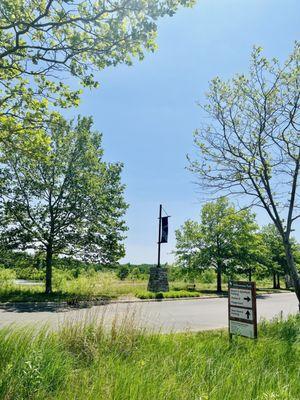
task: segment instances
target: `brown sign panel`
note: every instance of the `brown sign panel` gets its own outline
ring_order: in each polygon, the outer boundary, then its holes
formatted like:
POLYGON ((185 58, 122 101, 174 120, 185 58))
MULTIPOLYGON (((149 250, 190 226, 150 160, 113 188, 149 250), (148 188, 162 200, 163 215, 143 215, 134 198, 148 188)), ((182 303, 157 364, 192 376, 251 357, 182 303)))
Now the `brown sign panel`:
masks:
POLYGON ((230 338, 233 334, 252 338, 257 338, 257 321, 256 298, 256 286, 255 282, 229 282, 228 287, 228 306, 229 328, 230 338))

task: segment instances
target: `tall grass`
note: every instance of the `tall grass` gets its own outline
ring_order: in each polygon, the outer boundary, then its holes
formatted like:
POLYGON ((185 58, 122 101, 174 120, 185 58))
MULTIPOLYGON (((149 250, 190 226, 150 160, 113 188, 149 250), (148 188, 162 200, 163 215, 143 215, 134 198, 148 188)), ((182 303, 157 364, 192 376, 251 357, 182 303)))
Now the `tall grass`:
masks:
POLYGON ((300 317, 291 317, 286 321, 276 321, 260 324, 258 341, 252 341, 237 337, 229 344, 227 331, 220 331, 163 335, 147 333, 135 327, 133 318, 126 316, 122 321, 113 321, 109 329, 105 329, 103 321, 89 321, 64 325, 59 331, 53 332, 43 329, 38 332, 30 328, 15 329, 7 328, 0 330, 0 398, 6 400, 41 399, 64 400, 68 399, 85 400, 250 400, 289 400, 300 400, 300 317))
MULTIPOLYGON (((156 298, 156 294, 147 292, 147 279, 138 279, 134 280, 130 279, 122 281, 117 278, 115 272, 99 271, 84 271, 76 278, 68 271, 54 268, 53 273, 53 285, 54 293, 47 295, 44 292, 44 285, 35 286, 21 285, 14 284, 15 271, 0 268, 0 302, 37 301, 55 301, 92 300, 102 298, 114 299, 119 298, 132 298, 137 297, 143 299, 147 299, 156 298)), ((168 298, 193 297, 212 295, 216 293, 216 287, 215 283, 203 282, 196 282, 195 290, 190 290, 189 285, 183 281, 178 280, 170 282, 170 291, 162 296, 168 298)), ((263 290, 267 291, 265 287, 270 287, 270 282, 260 282, 256 285, 263 290)), ((224 282, 224 290, 226 290, 226 285, 224 282)))

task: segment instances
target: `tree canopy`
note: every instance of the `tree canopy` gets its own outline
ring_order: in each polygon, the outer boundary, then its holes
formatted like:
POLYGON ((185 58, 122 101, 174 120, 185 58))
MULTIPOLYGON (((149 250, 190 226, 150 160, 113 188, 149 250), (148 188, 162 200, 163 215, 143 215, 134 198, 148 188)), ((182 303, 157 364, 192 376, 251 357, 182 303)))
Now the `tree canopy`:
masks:
POLYGON ((247 76, 240 74, 226 82, 217 77, 211 82, 206 104, 203 108, 210 118, 208 124, 195 132, 195 140, 199 157, 191 161, 190 168, 197 176, 201 186, 212 193, 220 192, 222 194, 241 196, 249 199, 249 205, 263 208, 267 213, 280 234, 285 251, 288 268, 294 284, 297 296, 300 303, 300 280, 293 256, 291 244, 291 234, 294 223, 300 216, 299 187, 300 149, 300 43, 296 42, 292 53, 282 66, 277 59, 268 60, 263 56, 261 48, 254 48, 252 55, 250 72, 247 76))
POLYGON ((46 291, 51 293, 51 271, 53 255, 68 256, 87 261, 105 264, 112 264, 125 254, 122 242, 126 228, 122 218, 127 206, 123 198, 124 187, 121 183, 122 164, 113 164, 103 161, 103 152, 101 144, 101 134, 92 131, 92 118, 78 118, 77 123, 68 122, 61 117, 59 121, 55 120, 48 133, 50 146, 45 157, 31 157, 22 151, 16 152, 9 149, 3 153, 0 186, 1 204, 0 227, 2 243, 9 247, 21 250, 42 251, 46 254, 46 291))
POLYGON ((206 203, 202 208, 200 222, 190 221, 186 221, 180 230, 176 230, 176 253, 177 259, 180 265, 185 268, 202 270, 206 268, 214 268, 217 272, 217 290, 222 291, 222 273, 224 272, 230 275, 236 272, 247 272, 257 261, 256 255, 259 250, 259 241, 256 235, 258 227, 255 222, 255 216, 247 210, 237 210, 226 198, 222 197, 215 202, 206 203))
MULTIPOLYGON (((266 269, 266 273, 273 275, 273 284, 274 288, 280 288, 280 276, 285 276, 286 285, 290 287, 290 280, 289 273, 284 246, 280 235, 274 224, 269 224, 261 228, 260 232, 265 248, 264 261, 263 263, 265 267, 262 271, 262 274, 266 269)), ((299 249, 299 245, 296 240, 292 237, 291 242, 292 248, 295 261, 299 268, 300 256, 299 249)))
MULTIPOLYGON (((80 88, 71 89, 66 83, 66 78, 75 77, 85 86, 94 87, 98 85, 94 71, 100 71, 109 66, 114 66, 121 63, 132 64, 134 59, 142 60, 145 51, 154 51, 156 47, 155 41, 158 18, 168 15, 172 16, 180 6, 191 6, 194 0, 172 0, 168 1, 146 0, 17 0, 3 0, 0 4, 0 142, 14 145, 19 138, 26 139, 26 135, 35 134, 38 141, 42 142, 42 132, 49 117, 48 113, 53 111, 53 107, 67 107, 77 105, 79 100, 80 88)), ((27 142, 29 147, 31 138, 27 142)))

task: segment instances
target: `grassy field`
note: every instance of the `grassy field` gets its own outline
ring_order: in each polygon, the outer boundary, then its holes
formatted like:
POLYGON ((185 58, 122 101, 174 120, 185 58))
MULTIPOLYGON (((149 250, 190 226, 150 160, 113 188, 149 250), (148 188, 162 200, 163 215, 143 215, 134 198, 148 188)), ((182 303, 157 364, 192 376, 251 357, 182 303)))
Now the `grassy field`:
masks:
POLYGON ((102 324, 69 325, 64 327, 58 332, 41 331, 37 334, 30 328, 17 330, 10 328, 0 330, 0 400, 26 400, 30 399, 57 400, 73 399, 80 400, 254 400, 300 400, 300 316, 288 320, 261 324, 259 328, 259 339, 255 341, 237 337, 229 344, 227 331, 216 331, 196 334, 192 333, 162 335, 146 333, 134 328, 134 324, 130 317, 119 325, 113 324, 109 331, 104 331, 102 324))
MULTIPOLYGON (((170 292, 162 294, 151 293, 147 292, 147 279, 137 279, 133 280, 129 279, 123 281, 117 278, 115 272, 98 272, 91 274, 83 274, 76 278, 72 277, 63 271, 55 271, 54 276, 54 293, 45 296, 43 283, 36 286, 32 286, 15 284, 13 279, 1 279, 0 275, 0 302, 43 301, 68 301, 79 300, 112 299, 130 299, 134 298, 147 299, 152 299, 158 297, 173 298, 211 296, 216 294, 216 286, 215 282, 209 283, 198 281, 194 290, 188 290, 189 285, 183 281, 174 281, 170 282, 170 292)), ((272 291, 270 279, 258 282, 259 289, 265 291, 272 291)), ((224 281, 224 295, 228 284, 224 281)))

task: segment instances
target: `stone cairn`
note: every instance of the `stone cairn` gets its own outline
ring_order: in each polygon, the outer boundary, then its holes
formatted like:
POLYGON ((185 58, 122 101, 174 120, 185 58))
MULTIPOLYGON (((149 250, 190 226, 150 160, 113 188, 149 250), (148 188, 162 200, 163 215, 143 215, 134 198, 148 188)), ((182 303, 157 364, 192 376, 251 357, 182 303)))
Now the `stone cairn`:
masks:
POLYGON ((155 292, 168 292, 169 290, 169 286, 167 273, 167 269, 162 267, 154 266, 150 268, 150 274, 148 284, 148 291, 155 292))

